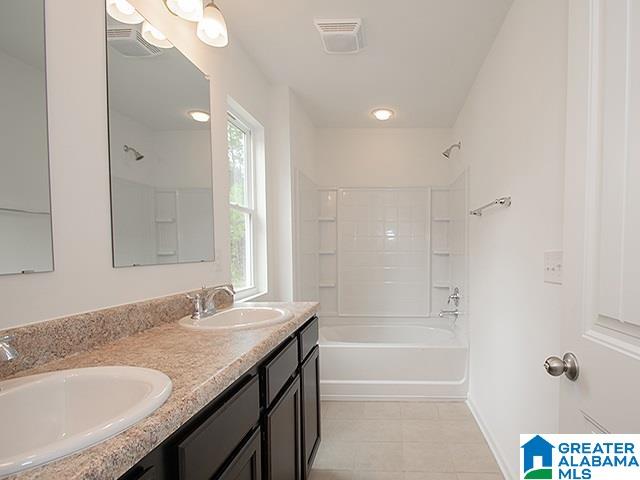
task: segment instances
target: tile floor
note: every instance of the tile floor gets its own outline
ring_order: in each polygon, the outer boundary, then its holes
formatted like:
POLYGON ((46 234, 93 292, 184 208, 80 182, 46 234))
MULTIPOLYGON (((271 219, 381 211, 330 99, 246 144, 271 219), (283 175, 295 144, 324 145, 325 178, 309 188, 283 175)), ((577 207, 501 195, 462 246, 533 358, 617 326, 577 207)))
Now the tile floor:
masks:
POLYGON ((322 443, 316 458, 311 480, 502 480, 497 464, 467 406, 460 402, 443 403, 427 402, 322 402, 322 443))

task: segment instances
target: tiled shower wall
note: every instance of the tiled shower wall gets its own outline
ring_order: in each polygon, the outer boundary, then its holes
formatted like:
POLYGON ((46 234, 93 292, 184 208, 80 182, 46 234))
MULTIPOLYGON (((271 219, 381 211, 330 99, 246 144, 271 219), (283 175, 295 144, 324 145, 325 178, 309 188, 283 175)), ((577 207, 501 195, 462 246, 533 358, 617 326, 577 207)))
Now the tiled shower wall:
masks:
POLYGON ((340 189, 338 195, 338 291, 339 313, 343 315, 414 316, 424 317, 429 314, 429 248, 430 208, 429 188, 411 188, 407 189, 340 189))

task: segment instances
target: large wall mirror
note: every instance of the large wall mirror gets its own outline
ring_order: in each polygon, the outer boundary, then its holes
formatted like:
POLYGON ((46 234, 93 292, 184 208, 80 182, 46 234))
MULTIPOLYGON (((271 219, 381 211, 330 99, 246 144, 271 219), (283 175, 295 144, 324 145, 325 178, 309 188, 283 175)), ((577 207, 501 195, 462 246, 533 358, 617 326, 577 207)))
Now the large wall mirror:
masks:
POLYGON ((0 0, 0 220, 0 274, 45 272, 53 270, 52 231, 51 220, 46 85, 45 50, 44 0, 0 0))
POLYGON ((115 267, 212 261, 214 257, 213 204, 211 138, 209 119, 210 101, 209 82, 205 75, 180 52, 158 36, 152 41, 167 48, 161 48, 145 40, 149 32, 146 24, 127 24, 118 22, 107 13, 107 50, 113 261, 115 267))

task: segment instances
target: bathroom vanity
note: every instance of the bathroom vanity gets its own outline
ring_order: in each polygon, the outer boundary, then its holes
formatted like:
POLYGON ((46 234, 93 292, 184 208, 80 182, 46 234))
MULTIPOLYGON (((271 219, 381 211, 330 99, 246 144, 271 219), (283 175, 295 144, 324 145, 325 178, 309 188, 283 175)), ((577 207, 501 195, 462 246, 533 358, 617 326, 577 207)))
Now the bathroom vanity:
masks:
POLYGON ((165 479, 198 480, 202 479, 239 480, 281 479, 300 480, 307 479, 320 441, 320 418, 318 320, 314 317, 287 338, 267 357, 244 374, 221 394, 123 476, 122 480, 158 480, 165 479))
MULTIPOLYGON (((45 478, 71 480, 104 479, 146 480, 243 479, 303 480, 307 479, 320 441, 319 362, 317 302, 262 303, 244 303, 232 306, 226 292, 214 300, 220 310, 213 318, 224 319, 230 316, 265 311, 288 313, 277 324, 240 326, 217 330, 188 328, 179 321, 192 313, 192 306, 184 294, 124 305, 4 331, 0 333, 8 336, 18 356, 12 361, 0 363, 0 376, 6 389, 15 381, 35 386, 42 376, 70 375, 78 372, 91 379, 86 410, 71 408, 69 421, 63 406, 44 399, 37 408, 48 413, 42 420, 44 440, 49 454, 45 459, 38 446, 5 448, 1 460, 6 461, 3 475, 12 480, 33 480, 45 478), (83 416, 85 430, 101 425, 99 412, 117 417, 118 426, 130 416, 118 400, 118 386, 137 371, 147 375, 153 373, 163 381, 164 396, 128 428, 117 428, 108 438, 62 450, 64 435, 75 415, 83 416), (31 463, 19 463, 26 457, 34 459, 31 463)), ((31 425, 28 409, 37 404, 28 401, 12 422, 19 429, 31 425)), ((4 398, 5 403, 18 395, 17 391, 4 398)))

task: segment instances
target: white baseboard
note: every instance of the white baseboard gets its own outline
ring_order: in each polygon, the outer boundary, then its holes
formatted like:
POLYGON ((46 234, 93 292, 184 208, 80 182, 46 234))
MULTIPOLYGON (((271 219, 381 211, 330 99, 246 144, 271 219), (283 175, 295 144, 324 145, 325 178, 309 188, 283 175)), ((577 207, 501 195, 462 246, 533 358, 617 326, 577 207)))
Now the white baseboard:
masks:
POLYGON ((339 401, 344 402, 359 401, 382 402, 448 402, 466 402, 466 396, 444 396, 440 397, 430 396, 391 395, 329 395, 321 394, 321 401, 339 401))
POLYGON ((481 431, 483 434, 497 462, 503 476, 507 480, 516 480, 517 477, 510 472, 504 456, 498 447, 492 434, 486 423, 481 417, 473 402, 472 398, 468 397, 466 402, 481 431))

